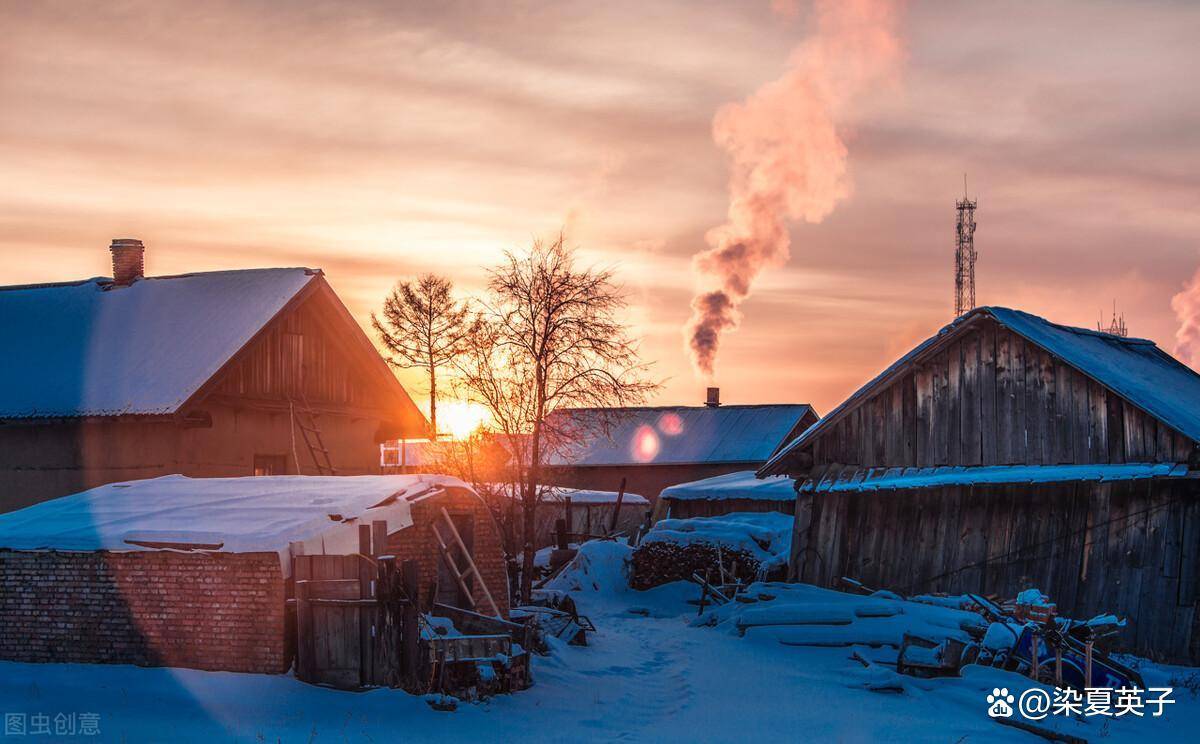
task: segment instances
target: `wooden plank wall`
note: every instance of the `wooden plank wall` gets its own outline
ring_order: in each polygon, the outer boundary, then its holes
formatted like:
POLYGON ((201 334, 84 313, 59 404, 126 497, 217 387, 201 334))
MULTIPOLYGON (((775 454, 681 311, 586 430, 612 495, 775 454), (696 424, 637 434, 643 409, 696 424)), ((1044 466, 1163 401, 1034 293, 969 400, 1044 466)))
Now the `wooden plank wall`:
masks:
POLYGON ((301 392, 312 402, 316 402, 373 407, 379 404, 374 392, 364 380, 343 345, 335 341, 327 320, 322 317, 324 299, 318 296, 310 299, 273 323, 264 336, 242 354, 221 380, 217 390, 221 394, 273 399, 299 396, 301 392))
POLYGON ((1005 485, 819 495, 811 501, 811 522, 804 540, 805 554, 793 559, 793 575, 801 581, 832 587, 842 575, 855 578, 867 585, 908 594, 931 592, 996 594, 1008 598, 1025 588, 1036 587, 1049 594, 1066 616, 1085 619, 1101 613, 1114 613, 1130 620, 1123 641, 1128 649, 1150 657, 1179 662, 1200 663, 1196 608, 1200 582, 1200 484, 1190 479, 1158 479, 1121 482, 1005 485))
POLYGON ((1193 443, 1035 345, 992 321, 985 321, 921 365, 902 370, 895 382, 853 408, 819 435, 813 443, 814 465, 837 463, 870 467, 913 467, 918 466, 1154 462, 1188 462, 1193 443))

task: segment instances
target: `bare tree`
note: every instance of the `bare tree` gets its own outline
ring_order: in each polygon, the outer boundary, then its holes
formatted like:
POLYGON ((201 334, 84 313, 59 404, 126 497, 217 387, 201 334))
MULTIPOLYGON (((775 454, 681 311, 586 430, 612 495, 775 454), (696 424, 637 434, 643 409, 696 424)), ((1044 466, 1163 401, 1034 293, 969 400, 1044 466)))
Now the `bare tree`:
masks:
POLYGON ((391 356, 387 359, 393 366, 404 368, 422 368, 428 373, 430 398, 430 420, 433 438, 437 439, 437 370, 449 364, 461 349, 463 340, 471 331, 470 311, 467 303, 453 300, 451 281, 433 274, 424 274, 415 281, 401 281, 384 301, 382 319, 371 313, 372 324, 391 356))
POLYGON ((641 362, 636 345, 617 316, 627 305, 623 294, 614 283, 612 271, 577 267, 575 255, 560 235, 551 244, 538 241, 521 253, 507 252, 500 266, 491 271, 488 294, 478 321, 456 362, 468 397, 489 409, 492 429, 503 438, 512 457, 521 500, 524 550, 521 587, 521 599, 528 601, 531 589, 535 516, 544 465, 550 452, 566 450, 588 431, 555 426, 550 420, 555 412, 565 408, 584 407, 601 409, 640 403, 659 386, 647 377, 648 366, 641 362))

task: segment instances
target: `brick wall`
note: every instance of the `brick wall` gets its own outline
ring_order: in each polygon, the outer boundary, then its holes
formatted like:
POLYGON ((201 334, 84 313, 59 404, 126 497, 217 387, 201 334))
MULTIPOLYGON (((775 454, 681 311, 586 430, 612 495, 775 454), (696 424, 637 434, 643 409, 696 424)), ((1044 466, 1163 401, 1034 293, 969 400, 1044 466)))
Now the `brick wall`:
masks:
MULTIPOLYGON (((487 587, 503 616, 507 617, 508 609, 507 573, 500 536, 488 510, 477 495, 470 491, 451 488, 445 494, 419 501, 411 507, 415 525, 389 535, 388 552, 396 557, 398 562, 409 559, 417 560, 420 567, 420 594, 422 602, 426 600, 430 585, 438 575, 438 565, 442 557, 431 527, 436 522, 445 538, 452 539, 440 511, 444 507, 450 515, 471 515, 473 519, 473 558, 487 587)), ((477 611, 490 615, 490 608, 480 586, 476 585, 472 592, 477 611)))
POLYGON ((122 663, 231 671, 285 673, 288 663, 284 630, 284 584, 278 555, 271 553, 225 554, 190 554, 166 552, 0 552, 0 659, 30 662, 122 663))

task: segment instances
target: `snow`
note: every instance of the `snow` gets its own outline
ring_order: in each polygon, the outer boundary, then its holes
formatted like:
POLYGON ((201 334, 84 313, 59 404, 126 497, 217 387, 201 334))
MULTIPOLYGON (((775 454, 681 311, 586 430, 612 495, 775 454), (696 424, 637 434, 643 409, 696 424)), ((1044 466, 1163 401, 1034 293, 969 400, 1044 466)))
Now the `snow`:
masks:
POLYGON ((1003 326, 1061 358, 1069 364, 1189 438, 1200 441, 1200 376, 1146 339, 1124 338, 1092 330, 1061 325, 1022 311, 993 306, 977 308, 944 327, 935 335, 922 342, 864 385, 827 415, 779 450, 760 471, 774 474, 789 454, 802 447, 820 431, 874 392, 892 376, 977 316, 990 316, 1003 326))
POLYGON ((389 533, 411 526, 410 504, 415 500, 441 492, 446 487, 470 489, 463 481, 447 476, 413 475, 367 476, 281 476, 195 479, 176 474, 152 479, 111 484, 0 515, 0 548, 23 550, 143 550, 135 542, 219 545, 222 552, 276 552, 286 555, 290 542, 302 542, 307 554, 355 552, 358 545, 358 524, 379 520, 387 521, 389 533))
POLYGON ((954 485, 966 485, 1061 482, 1072 481, 1097 481, 1106 482, 1169 477, 1185 477, 1189 471, 1185 465, 1166 463, 1127 463, 1122 464, 1031 465, 978 466, 974 467, 950 466, 919 468, 878 468, 841 471, 837 476, 805 480, 799 489, 801 493, 848 492, 926 488, 954 485))
MULTIPOLYGON (((591 505, 615 505, 618 496, 618 492, 568 488, 554 486, 545 488, 542 492, 541 499, 542 503, 550 501, 561 502, 570 497, 572 504, 591 505)), ((622 499, 622 507, 631 505, 648 506, 649 502, 644 496, 626 491, 622 499)))
POLYGON ((0 347, 13 351, 0 366, 0 418, 173 413, 314 278, 314 272, 301 268, 226 271, 141 279, 126 287, 108 287, 108 280, 95 279, 74 283, 0 289, 0 347))
POLYGON ((795 480, 785 476, 776 476, 759 479, 753 471, 739 471, 690 482, 670 486, 661 492, 660 498, 676 500, 709 500, 742 499, 784 501, 795 501, 795 480))
POLYGON ((759 561, 764 571, 786 564, 790 547, 794 516, 775 512, 736 513, 713 517, 700 517, 685 519, 660 519, 643 538, 642 543, 669 542, 685 545, 699 543, 746 551, 759 561))
MULTIPOLYGON (((29 714, 83 711, 99 713, 100 740, 197 742, 492 741, 619 741, 674 742, 791 741, 1038 742, 1031 734, 997 724, 986 715, 986 697, 993 688, 1024 690, 1033 684, 1022 676, 991 668, 967 666, 961 678, 921 679, 899 675, 889 665, 896 649, 859 643, 873 638, 893 642, 907 629, 943 633, 959 627, 966 613, 946 607, 844 594, 801 585, 759 584, 753 595, 775 598, 720 608, 696 622, 697 586, 680 582, 637 593, 624 584, 630 548, 613 542, 591 542, 557 580, 598 628, 586 647, 572 647, 550 638, 551 656, 535 658, 531 690, 478 703, 460 702, 454 712, 432 710, 423 697, 385 689, 353 694, 304 684, 290 677, 101 665, 43 665, 0 662, 0 711, 29 714), (855 618, 848 626, 805 626, 818 645, 784 645, 777 640, 785 626, 738 627, 739 612, 768 606, 775 601, 805 618, 804 604, 847 608, 855 618), (884 618, 870 617, 880 605, 899 611, 884 618)), ((1056 728, 1094 742, 1192 742, 1200 724, 1200 699, 1183 687, 1197 670, 1138 662, 1148 685, 1176 687, 1175 701, 1162 718, 1048 719, 1056 728)))

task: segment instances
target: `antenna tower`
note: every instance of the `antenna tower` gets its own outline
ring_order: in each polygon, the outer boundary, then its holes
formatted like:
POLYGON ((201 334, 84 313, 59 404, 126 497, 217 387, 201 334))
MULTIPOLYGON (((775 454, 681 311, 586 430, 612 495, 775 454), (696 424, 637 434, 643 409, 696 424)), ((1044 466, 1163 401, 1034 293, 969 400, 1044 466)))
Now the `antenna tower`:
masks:
POLYGON ((956 222, 955 281, 955 317, 959 317, 976 306, 975 278, 975 265, 977 257, 973 240, 976 224, 974 217, 977 201, 968 199, 967 192, 966 178, 964 174, 964 198, 956 202, 957 217, 956 222))
POLYGON ((1122 337, 1128 337, 1128 330, 1123 313, 1118 315, 1116 306, 1116 302, 1114 299, 1112 319, 1106 328, 1103 324, 1103 315, 1097 325, 1097 330, 1101 332, 1122 337))

